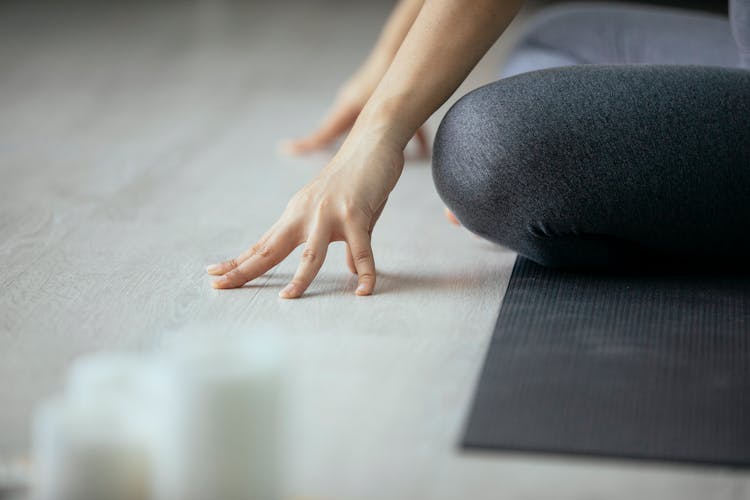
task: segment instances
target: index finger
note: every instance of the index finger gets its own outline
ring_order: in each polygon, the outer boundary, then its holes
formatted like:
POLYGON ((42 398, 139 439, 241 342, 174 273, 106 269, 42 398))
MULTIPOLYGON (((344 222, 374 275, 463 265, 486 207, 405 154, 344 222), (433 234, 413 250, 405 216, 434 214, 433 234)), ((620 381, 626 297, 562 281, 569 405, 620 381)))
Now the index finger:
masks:
POLYGON ((247 250, 242 253, 237 257, 214 264, 210 265, 206 268, 206 272, 212 275, 219 276, 223 275, 236 268, 257 252, 257 251, 275 232, 278 222, 277 222, 253 245, 247 250))
POLYGON ((299 244, 292 232, 288 230, 280 230, 263 243, 259 242, 253 254, 238 266, 212 282, 212 287, 221 289, 234 288, 239 287, 263 274, 287 257, 299 244))

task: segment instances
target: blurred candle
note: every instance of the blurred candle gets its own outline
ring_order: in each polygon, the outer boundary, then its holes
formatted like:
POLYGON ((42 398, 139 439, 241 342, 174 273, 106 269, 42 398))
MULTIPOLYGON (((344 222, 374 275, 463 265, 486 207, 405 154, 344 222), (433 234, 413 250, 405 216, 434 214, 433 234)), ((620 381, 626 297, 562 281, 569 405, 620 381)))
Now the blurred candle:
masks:
POLYGON ((155 354, 131 352, 99 352, 84 356, 74 361, 68 373, 66 391, 68 397, 79 400, 92 402, 106 399, 133 411, 148 409, 154 400, 162 397, 159 393, 160 363, 155 354))
POLYGON ((225 500, 274 500, 279 498, 280 480, 280 403, 282 350, 278 341, 264 333, 244 338, 200 338, 187 341, 167 353, 164 362, 168 377, 169 399, 165 402, 157 439, 154 474, 155 500, 204 500, 213 498, 225 500))
POLYGON ((155 389, 158 378, 151 358, 133 353, 98 353, 82 357, 75 361, 69 373, 67 386, 64 394, 43 404, 36 413, 32 428, 34 471, 33 492, 36 500, 139 500, 148 498, 153 432, 148 416, 149 409, 160 396, 155 389))
POLYGON ((95 407, 76 401, 59 398, 45 402, 38 410, 34 418, 32 434, 32 451, 34 462, 32 499, 41 500, 142 500, 147 498, 148 492, 147 452, 144 443, 123 416, 118 407, 103 402, 95 407))

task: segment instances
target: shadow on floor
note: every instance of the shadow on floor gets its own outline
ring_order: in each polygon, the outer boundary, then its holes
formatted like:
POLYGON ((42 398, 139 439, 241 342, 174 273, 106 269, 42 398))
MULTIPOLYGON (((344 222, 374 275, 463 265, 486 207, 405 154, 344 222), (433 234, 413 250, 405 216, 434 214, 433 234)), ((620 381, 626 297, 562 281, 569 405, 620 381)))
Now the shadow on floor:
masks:
MULTIPOLYGON (((377 276, 377 281, 374 295, 378 295, 414 291, 423 291, 431 293, 459 293, 467 290, 486 286, 486 281, 465 273, 443 273, 435 275, 424 275, 405 272, 395 272, 379 270, 377 276)), ((332 296, 344 293, 353 293, 357 285, 357 275, 351 274, 342 288, 342 278, 335 276, 316 278, 303 297, 309 297, 332 296)), ((245 287, 260 288, 276 288, 280 291, 293 277, 293 273, 281 273, 272 275, 264 284, 250 284, 245 287)))

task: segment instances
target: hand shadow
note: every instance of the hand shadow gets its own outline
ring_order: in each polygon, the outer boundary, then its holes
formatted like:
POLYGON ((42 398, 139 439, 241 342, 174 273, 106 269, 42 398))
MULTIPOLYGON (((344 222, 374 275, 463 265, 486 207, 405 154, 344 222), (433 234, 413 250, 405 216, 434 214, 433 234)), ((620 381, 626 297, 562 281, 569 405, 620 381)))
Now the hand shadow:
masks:
MULTIPOLYGON (((470 274, 457 272, 428 275, 400 272, 393 272, 378 270, 374 296, 402 292, 407 292, 417 290, 427 290, 434 293, 464 290, 486 285, 484 281, 473 279, 470 274)), ((345 280, 340 276, 317 277, 303 295, 302 298, 307 298, 348 294, 354 294, 357 284, 357 274, 348 274, 345 280), (344 286, 340 286, 343 282, 344 286)), ((273 274, 265 283, 257 287, 282 288, 293 278, 293 273, 273 274)))

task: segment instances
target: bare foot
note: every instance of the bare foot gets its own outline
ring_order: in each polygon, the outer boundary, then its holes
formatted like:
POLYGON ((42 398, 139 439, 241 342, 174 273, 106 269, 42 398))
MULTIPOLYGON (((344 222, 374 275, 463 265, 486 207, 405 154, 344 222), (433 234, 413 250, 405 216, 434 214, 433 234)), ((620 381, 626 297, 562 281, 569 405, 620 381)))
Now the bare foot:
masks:
MULTIPOLYGON (((457 226, 463 226, 460 222, 450 210, 446 207, 444 209, 444 213, 449 222, 457 226)), ((473 235, 472 236, 478 239, 483 239, 482 237, 472 232, 469 232, 473 235)))
POLYGON ((449 221, 450 222, 455 225, 460 226, 461 224, 452 212, 446 207, 445 206, 444 211, 446 217, 449 221))

